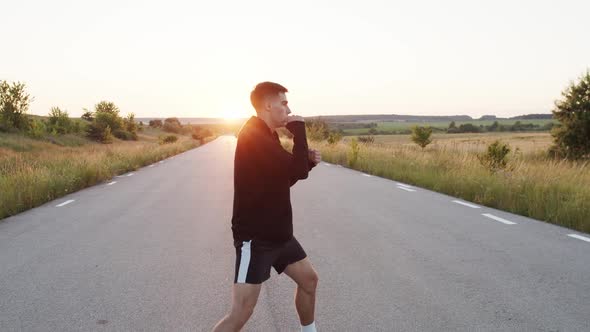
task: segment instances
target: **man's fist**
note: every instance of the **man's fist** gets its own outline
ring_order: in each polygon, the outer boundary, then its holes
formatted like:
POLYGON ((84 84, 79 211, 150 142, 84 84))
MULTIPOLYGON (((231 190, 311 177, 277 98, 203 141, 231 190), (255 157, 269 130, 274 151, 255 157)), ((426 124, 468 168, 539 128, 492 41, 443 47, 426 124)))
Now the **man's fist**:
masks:
POLYGON ((310 161, 317 165, 321 160, 321 152, 318 150, 311 149, 308 151, 309 159, 310 161))
POLYGON ((304 122, 304 118, 302 116, 292 115, 293 116, 288 116, 287 119, 287 123, 293 122, 296 121, 304 122))

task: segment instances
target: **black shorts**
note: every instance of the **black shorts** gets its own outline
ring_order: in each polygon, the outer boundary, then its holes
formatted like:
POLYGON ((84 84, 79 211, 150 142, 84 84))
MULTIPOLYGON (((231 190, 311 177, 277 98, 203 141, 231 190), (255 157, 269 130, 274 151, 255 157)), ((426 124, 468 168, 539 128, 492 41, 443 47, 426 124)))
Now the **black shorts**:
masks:
POLYGON ((297 240, 293 237, 292 239, 282 244, 266 244, 256 240, 244 241, 234 241, 234 245, 236 249, 236 258, 234 283, 238 283, 259 284, 269 279, 271 266, 275 269, 278 274, 282 273, 288 265, 301 260, 307 257, 305 252, 297 240))

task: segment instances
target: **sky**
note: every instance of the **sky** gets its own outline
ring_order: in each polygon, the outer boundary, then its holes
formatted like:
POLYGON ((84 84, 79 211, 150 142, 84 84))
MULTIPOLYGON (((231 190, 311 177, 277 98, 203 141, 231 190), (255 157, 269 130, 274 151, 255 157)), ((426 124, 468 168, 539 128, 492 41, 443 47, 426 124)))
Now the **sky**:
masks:
POLYGON ((254 114, 248 95, 257 82, 273 81, 286 86, 292 113, 304 116, 358 114, 467 115, 474 117, 489 114, 505 117, 531 113, 549 113, 565 88, 590 68, 590 46, 587 26, 590 0, 535 1, 455 1, 343 1, 175 1, 63 1, 2 1, 0 19, 4 28, 0 50, 0 80, 25 82, 29 95, 34 97, 29 114, 46 115, 54 105, 77 117, 100 101, 111 101, 118 105, 123 116, 133 112, 138 117, 247 117, 254 114))

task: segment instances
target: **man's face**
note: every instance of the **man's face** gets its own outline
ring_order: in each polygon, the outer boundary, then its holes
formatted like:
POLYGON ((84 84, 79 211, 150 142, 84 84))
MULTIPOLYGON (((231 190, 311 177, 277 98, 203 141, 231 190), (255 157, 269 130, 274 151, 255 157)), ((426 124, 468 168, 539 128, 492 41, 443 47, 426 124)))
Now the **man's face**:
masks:
POLYGON ((271 115, 271 119, 276 128, 283 127, 287 124, 287 116, 291 113, 285 93, 282 92, 275 96, 267 97, 267 106, 269 106, 269 110, 271 115))

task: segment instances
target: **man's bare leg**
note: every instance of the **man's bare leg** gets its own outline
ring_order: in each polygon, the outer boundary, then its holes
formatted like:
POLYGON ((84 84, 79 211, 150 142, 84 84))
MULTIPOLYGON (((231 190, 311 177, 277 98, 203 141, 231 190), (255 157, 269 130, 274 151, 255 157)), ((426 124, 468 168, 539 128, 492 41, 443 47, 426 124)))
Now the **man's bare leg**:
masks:
POLYGON ((213 330, 214 332, 239 331, 246 323, 252 314, 256 305, 258 299, 262 284, 256 284, 234 283, 232 291, 232 305, 230 313, 224 317, 221 321, 217 323, 213 330))
POLYGON ((284 272, 298 284, 295 293, 295 304, 300 320, 302 326, 306 326, 314 322, 315 300, 316 290, 319 278, 317 272, 315 271, 308 258, 307 258, 292 264, 288 265, 284 272))

